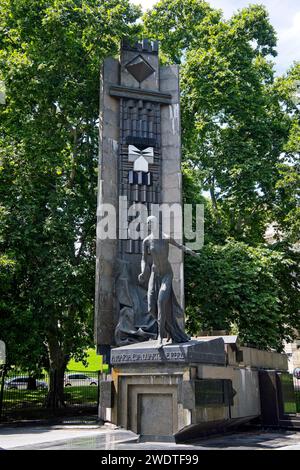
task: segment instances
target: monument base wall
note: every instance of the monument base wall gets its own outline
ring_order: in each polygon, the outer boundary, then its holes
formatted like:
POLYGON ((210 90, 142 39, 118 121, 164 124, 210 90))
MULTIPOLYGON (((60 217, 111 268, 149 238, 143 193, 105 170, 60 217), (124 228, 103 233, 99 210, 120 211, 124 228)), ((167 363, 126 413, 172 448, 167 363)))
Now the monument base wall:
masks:
MULTIPOLYGON (((112 369, 111 380, 101 384, 100 417, 126 429, 133 431, 147 440, 177 440, 196 435, 210 428, 222 429, 235 423, 249 421, 261 415, 261 403, 259 374, 261 369, 257 367, 265 356, 265 351, 255 350, 253 366, 243 358, 236 345, 232 348, 225 344, 222 337, 212 339, 208 338, 177 345, 168 344, 157 350, 153 341, 115 348, 112 351, 112 369), (229 353, 235 350, 234 356, 229 353), (236 361, 240 358, 240 364, 236 361)), ((286 362, 283 357, 275 354, 271 361, 275 370, 286 370, 286 362)))

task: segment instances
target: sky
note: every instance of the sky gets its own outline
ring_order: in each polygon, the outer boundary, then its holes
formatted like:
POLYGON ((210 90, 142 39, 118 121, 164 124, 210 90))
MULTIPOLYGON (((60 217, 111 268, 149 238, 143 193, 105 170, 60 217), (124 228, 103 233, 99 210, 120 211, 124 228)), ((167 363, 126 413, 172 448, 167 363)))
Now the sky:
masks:
MULTIPOLYGON (((215 0, 209 0, 209 3, 214 7, 222 9, 226 18, 228 18, 236 11, 247 6, 252 3, 263 4, 267 7, 270 15, 271 22, 277 32, 278 38, 278 48, 277 46, 278 55, 275 59, 277 74, 284 74, 294 61, 300 61, 300 0, 215 0)), ((150 8, 155 4, 157 0, 131 0, 132 3, 139 4, 146 10, 150 8)))

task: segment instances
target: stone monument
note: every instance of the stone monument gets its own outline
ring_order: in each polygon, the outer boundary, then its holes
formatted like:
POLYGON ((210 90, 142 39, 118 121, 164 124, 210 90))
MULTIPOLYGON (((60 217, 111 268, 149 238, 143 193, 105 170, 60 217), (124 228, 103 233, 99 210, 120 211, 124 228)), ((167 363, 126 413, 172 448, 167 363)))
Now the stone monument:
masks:
MULTIPOLYGON (((157 325, 148 311, 147 296, 147 288, 139 283, 138 278, 140 271, 142 251, 142 240, 133 240, 128 234, 127 226, 133 217, 129 213, 126 219, 120 217, 121 211, 142 203, 151 215, 153 205, 176 203, 181 205, 182 196, 181 181, 181 156, 178 66, 159 67, 158 43, 144 40, 135 44, 122 43, 120 60, 110 59, 105 60, 101 74, 100 107, 100 147, 99 170, 96 281, 95 318, 95 340, 99 353, 109 358, 111 346, 128 344, 155 338, 157 334, 157 325), (100 231, 104 213, 103 208, 108 203, 116 209, 117 221, 117 237, 104 239, 100 231)), ((171 245, 170 250, 170 258, 173 274, 173 290, 179 305, 183 308, 183 272, 182 251, 171 245)), ((182 223, 180 218, 176 223, 180 227, 182 223)))
MULTIPOLYGON (((182 194, 181 181, 179 71, 177 66, 160 67, 157 42, 144 41, 133 44, 122 43, 120 59, 106 59, 102 67, 100 93, 100 144, 99 169, 95 317, 95 341, 98 351, 111 366, 111 376, 100 383, 99 417, 131 430, 149 439, 177 439, 210 427, 220 429, 238 422, 247 421, 260 415, 259 369, 270 368, 286 371, 286 360, 281 356, 240 347, 237 338, 228 336, 189 338, 184 330, 183 252, 194 253, 182 245, 180 233, 164 233, 162 229, 169 212, 156 212, 156 205, 176 204, 181 207, 182 194), (147 207, 148 222, 156 222, 158 237, 152 231, 139 238, 132 237, 129 228, 135 215, 131 208, 147 207)), ((176 215, 174 226, 182 226, 181 215, 176 215)))
POLYGON ((150 234, 143 240, 142 251, 141 273, 138 278, 139 282, 147 286, 148 313, 153 319, 157 319, 157 347, 163 346, 163 339, 166 337, 174 343, 181 343, 189 341, 189 337, 184 330, 184 312, 178 303, 173 290, 173 273, 171 265, 169 261, 169 247, 173 246, 187 253, 197 256, 193 251, 183 245, 178 243, 175 239, 162 232, 158 219, 154 216, 150 216, 147 220, 150 227, 150 234))

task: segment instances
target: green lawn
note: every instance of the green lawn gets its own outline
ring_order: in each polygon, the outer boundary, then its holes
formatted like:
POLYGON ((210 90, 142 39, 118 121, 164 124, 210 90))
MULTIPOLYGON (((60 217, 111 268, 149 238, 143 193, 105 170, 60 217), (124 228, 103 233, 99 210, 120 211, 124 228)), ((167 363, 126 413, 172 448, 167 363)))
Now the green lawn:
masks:
POLYGON ((33 391, 27 390, 23 390, 5 389, 4 392, 3 403, 4 409, 26 408, 33 407, 33 408, 37 407, 41 407, 45 406, 45 401, 47 394, 47 390, 37 390, 33 391))
POLYGON ((297 412, 297 404, 294 402, 284 402, 284 413, 287 414, 295 414, 300 411, 298 410, 297 412))
POLYGON ((82 404, 86 405, 91 404, 97 405, 97 399, 98 387, 94 385, 89 385, 87 386, 77 386, 65 387, 65 395, 66 403, 72 405, 78 405, 82 404))
POLYGON ((77 362, 73 359, 70 360, 68 364, 67 369, 70 371, 83 371, 87 372, 96 371, 108 372, 108 366, 105 364, 103 364, 103 357, 96 354, 96 350, 91 348, 87 350, 88 354, 88 358, 87 356, 88 365, 86 368, 82 362, 77 362))
POLYGON ((282 388, 284 407, 284 413, 289 414, 293 414, 300 413, 300 391, 294 390, 294 380, 292 374, 281 374, 280 377, 282 388))
MULTIPOLYGON (((70 360, 67 366, 66 372, 72 371, 79 372, 97 372, 99 371, 104 372, 108 372, 108 365, 103 362, 103 356, 97 355, 95 349, 91 348, 87 350, 87 360, 88 366, 87 364, 87 368, 81 361, 77 362, 73 359, 70 360)), ((10 378, 15 377, 21 375, 28 375, 28 372, 26 370, 22 371, 18 369, 12 369, 7 374, 6 378, 10 378)), ((47 372, 43 369, 41 379, 47 376, 47 372)))
MULTIPOLYGON (((48 390, 18 390, 4 388, 3 411, 9 416, 17 414, 23 413, 27 413, 30 418, 35 413, 46 411, 45 404, 48 390)), ((79 386, 71 386, 65 387, 65 402, 69 410, 82 407, 96 407, 98 398, 98 386, 92 385, 83 385, 79 386)), ((97 371, 108 372, 108 366, 102 362, 102 356, 97 356, 95 349, 89 349, 87 360, 88 364, 85 368, 84 363, 71 360, 67 367, 66 373, 71 371, 79 372, 83 372, 92 377, 98 378, 97 371)), ((27 376, 28 372, 20 372, 15 370, 11 370, 6 379, 22 375, 27 376)), ((43 371, 43 377, 39 378, 48 382, 48 375, 46 371, 43 371)))
MULTIPOLYGON (((47 394, 47 390, 38 390, 34 391, 24 390, 10 390, 4 389, 4 397, 3 401, 4 409, 9 410, 29 408, 41 408, 45 406, 45 401, 47 394)), ((65 399, 66 405, 97 405, 97 399, 98 387, 93 385, 76 386, 65 387, 65 399)))

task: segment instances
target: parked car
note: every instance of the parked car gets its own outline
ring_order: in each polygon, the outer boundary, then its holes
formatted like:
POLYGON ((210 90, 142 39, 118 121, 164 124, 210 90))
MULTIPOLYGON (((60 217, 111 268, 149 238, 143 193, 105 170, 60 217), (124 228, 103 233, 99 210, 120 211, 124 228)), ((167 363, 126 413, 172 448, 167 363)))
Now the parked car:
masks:
POLYGON ((65 387, 70 386, 79 386, 94 385, 98 385, 98 379, 93 377, 90 377, 84 374, 80 373, 71 373, 73 374, 69 374, 65 375, 64 383, 65 387))
POLYGON ((295 368, 293 372, 293 376, 297 379, 300 379, 300 368, 298 367, 299 368, 295 368))
MULTIPOLYGON (((9 379, 5 381, 5 388, 7 389, 24 390, 28 389, 28 385, 29 377, 27 376, 22 376, 20 377, 16 377, 9 379)), ((36 386, 38 390, 41 390, 48 389, 48 384, 45 382, 40 380, 36 380, 36 386)))

